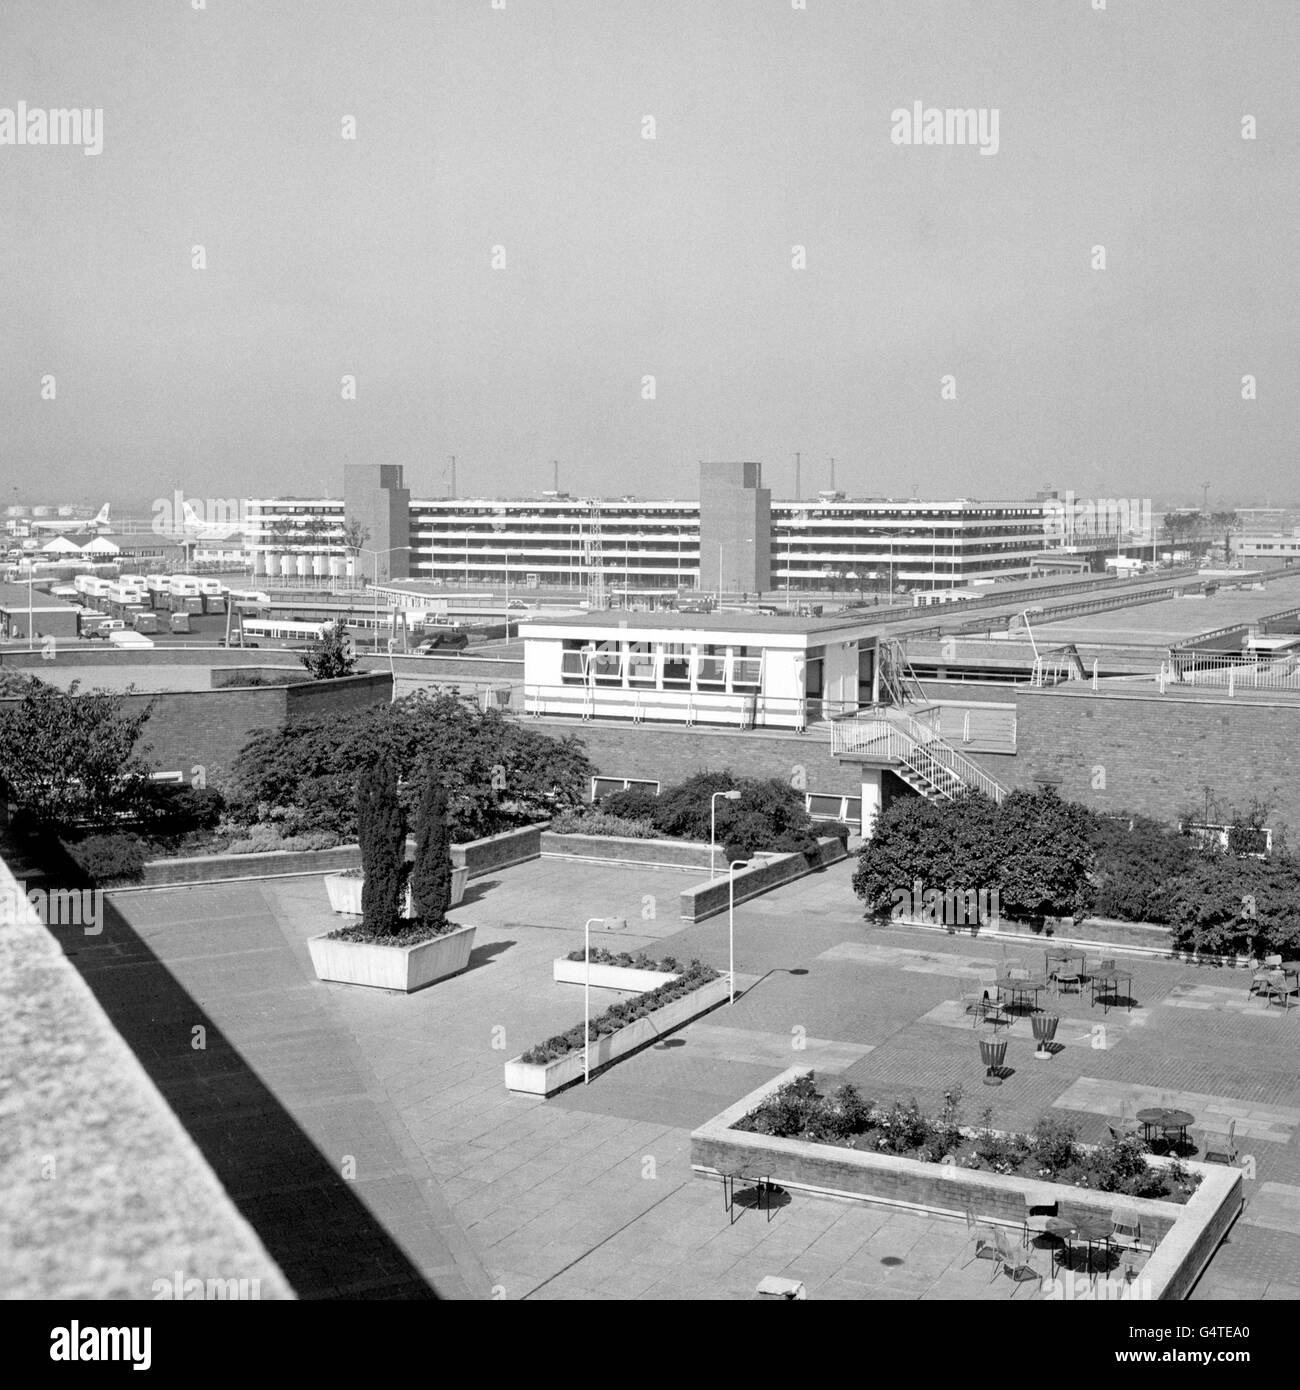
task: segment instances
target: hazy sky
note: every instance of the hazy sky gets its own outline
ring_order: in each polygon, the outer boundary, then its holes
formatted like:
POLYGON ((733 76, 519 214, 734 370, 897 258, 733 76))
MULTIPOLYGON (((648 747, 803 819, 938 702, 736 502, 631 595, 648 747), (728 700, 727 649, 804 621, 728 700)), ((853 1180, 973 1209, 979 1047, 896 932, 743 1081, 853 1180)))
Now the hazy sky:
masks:
POLYGON ((1080 493, 1200 501, 1293 499, 1300 375, 1297 347, 1300 0, 1023 0, 721 0, 448 0, 164 0, 1 0, 0 108, 103 108, 103 151, 0 144, 0 477, 5 498, 210 497, 339 491, 344 461, 400 462, 417 497, 444 493, 448 455, 460 458, 460 492, 529 493, 550 486, 553 457, 569 491, 696 497, 698 459, 759 459, 776 496, 792 496, 794 451, 802 450, 805 496, 830 480, 854 494, 1025 495, 1048 483, 1080 493), (924 106, 998 109, 999 149, 892 143, 890 112, 924 106), (1242 400, 1243 375, 1257 377, 1258 400, 1242 400), (1243 115, 1256 118, 1258 139, 1241 139, 1243 115), (356 376, 356 400, 341 399, 343 376, 356 376))

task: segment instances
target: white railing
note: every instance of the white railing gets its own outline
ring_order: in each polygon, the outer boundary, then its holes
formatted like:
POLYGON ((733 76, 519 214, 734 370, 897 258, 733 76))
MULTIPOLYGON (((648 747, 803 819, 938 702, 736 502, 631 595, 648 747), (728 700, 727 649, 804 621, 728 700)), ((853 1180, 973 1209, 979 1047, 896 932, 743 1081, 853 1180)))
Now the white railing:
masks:
POLYGON ((1300 692, 1300 656, 1292 654, 1282 658, 1253 660, 1245 657, 1201 655, 1193 657, 1177 654, 1171 663, 1163 663, 1155 680, 1163 685, 1192 685, 1224 690, 1231 694, 1238 690, 1267 690, 1300 692))
POLYGON ((662 690, 576 682, 555 685, 525 682, 523 689, 523 711, 535 717, 558 715, 589 719, 609 718, 639 722, 646 720, 690 725, 697 723, 721 724, 740 729, 768 727, 801 732, 824 721, 837 728, 835 721, 856 715, 861 707, 855 702, 771 696, 745 691, 662 690))
POLYGON ((884 761, 900 763, 922 778, 941 795, 952 798, 969 786, 1000 802, 1006 793, 994 779, 942 739, 936 731, 900 710, 890 709, 879 716, 839 721, 832 724, 832 753, 864 755, 884 761))

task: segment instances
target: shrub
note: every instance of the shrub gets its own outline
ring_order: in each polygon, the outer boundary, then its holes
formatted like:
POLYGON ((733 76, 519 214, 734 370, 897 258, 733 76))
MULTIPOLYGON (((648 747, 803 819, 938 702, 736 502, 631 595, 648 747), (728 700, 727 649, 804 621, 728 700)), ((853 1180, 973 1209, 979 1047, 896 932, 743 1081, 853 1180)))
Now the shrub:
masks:
POLYGON ((938 1162, 949 1153, 953 1153, 962 1145, 964 1138, 961 1127, 961 1108, 962 1090, 959 1085, 953 1085, 945 1094, 940 1113, 930 1127, 930 1132, 923 1146, 922 1157, 931 1162, 938 1162))
POLYGON ((1038 1166, 1053 1173, 1061 1172, 1069 1168, 1079 1156, 1077 1141, 1077 1128, 1074 1122, 1054 1115, 1044 1115, 1039 1118, 1032 1136, 1033 1157, 1038 1166))
POLYGON ((633 787, 608 794, 594 804, 602 813, 631 820, 647 820, 653 825, 659 798, 643 787, 633 787))
POLYGON ((116 832, 92 835, 66 845, 67 852, 79 868, 94 882, 100 884, 138 880, 141 876, 146 857, 143 841, 134 834, 116 832))
POLYGON ((870 1130, 872 1123, 872 1104, 863 1098, 857 1088, 851 1083, 842 1083, 831 1095, 823 1108, 821 1119, 822 1128, 831 1138, 849 1138, 870 1130))
POLYGON ((439 925, 445 921, 452 894, 452 873, 451 844, 447 820, 447 801, 445 793, 431 768, 426 770, 416 818, 414 860, 411 873, 412 914, 415 918, 430 925, 439 925))
POLYGON ((142 821, 152 836, 178 836, 215 828, 221 819, 225 800, 217 789, 210 787, 192 787, 185 785, 152 783, 142 810, 142 821))
POLYGON ((558 834, 580 834, 614 836, 633 838, 654 838, 657 833, 652 822, 647 819, 630 819, 595 810, 565 809, 552 818, 550 829, 558 834))
POLYGON ((932 1137, 933 1129, 931 1123, 921 1111, 917 1101, 913 1098, 905 1103, 894 1101, 888 1109, 878 1110, 873 1114, 874 1126, 879 1132, 877 1147, 882 1152, 904 1154, 923 1148, 932 1137))
POLYGON ((252 826, 247 835, 230 842, 226 852, 232 854, 247 854, 277 851, 299 851, 327 849, 337 846, 341 841, 338 835, 329 831, 317 831, 304 834, 285 836, 275 824, 260 824, 252 826))
MULTIPOLYGON (((633 955, 627 952, 614 954, 602 948, 596 947, 591 950, 591 963, 596 964, 606 964, 663 973, 679 973, 680 967, 675 957, 666 957, 661 961, 655 961, 643 952, 633 955)), ((567 960, 581 962, 584 958, 584 949, 580 948, 569 953, 567 960)), ((627 1004, 633 1001, 622 1001, 627 1004)))
MULTIPOLYGON (((590 1039, 614 1032, 621 1026, 685 995, 718 977, 717 970, 694 960, 688 969, 676 979, 614 1007, 621 1010, 616 1016, 611 1008, 590 1022, 590 1039)), ((584 1027, 580 1022, 563 1035, 558 1035, 522 1054, 520 1060, 529 1064, 545 1064, 562 1058, 584 1047, 584 1027)))
POLYGON ((297 819, 286 827, 287 834, 329 828, 345 838, 356 837, 355 790, 357 775, 386 755, 407 784, 401 790, 409 811, 418 792, 422 768, 435 766, 448 797, 453 841, 464 842, 550 817, 563 808, 580 804, 594 769, 576 739, 550 737, 494 709, 485 711, 454 693, 432 694, 420 691, 389 703, 343 714, 310 719, 254 735, 237 756, 228 792, 231 813, 246 825, 267 819, 273 807, 294 807, 297 819))
POLYGON ((401 906, 407 871, 405 860, 406 821, 397 793, 397 775, 395 766, 385 759, 378 762, 359 777, 357 785, 357 818, 364 882, 362 892, 362 926, 376 937, 394 935, 402 929, 401 906))
POLYGON ((747 1119, 753 1121, 751 1128, 755 1132, 776 1137, 794 1137, 803 1133, 811 1121, 815 1121, 821 1112, 823 1103, 812 1073, 785 1083, 763 1101, 747 1119))

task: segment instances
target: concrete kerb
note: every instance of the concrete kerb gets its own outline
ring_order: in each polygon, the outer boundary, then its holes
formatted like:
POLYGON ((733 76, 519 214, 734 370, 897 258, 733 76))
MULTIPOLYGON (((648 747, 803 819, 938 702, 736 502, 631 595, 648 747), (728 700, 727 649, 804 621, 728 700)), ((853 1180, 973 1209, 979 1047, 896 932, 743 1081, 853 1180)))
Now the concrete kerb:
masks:
MULTIPOLYGON (((1111 1213, 1117 1207, 1137 1213, 1147 1228, 1162 1232, 1142 1270, 1145 1299, 1176 1300, 1187 1296, 1243 1208, 1241 1170, 1187 1161, 1183 1166, 1202 1177, 1198 1190, 1182 1205, 905 1158, 736 1130, 731 1127, 780 1087, 816 1068, 795 1065, 734 1103, 690 1134, 691 1166, 697 1177, 721 1180, 724 1171, 744 1168, 751 1174, 762 1172, 783 1187, 812 1195, 861 1202, 919 1214, 964 1219, 967 1208, 975 1209, 981 1223, 1020 1229, 1025 1202, 1063 1202, 1077 1208, 1099 1208, 1111 1213), (939 1205, 933 1200, 914 1200, 935 1189, 951 1194, 955 1205, 939 1205), (856 1181, 854 1189, 824 1180, 837 1172, 856 1181)), ((1166 1160, 1148 1158, 1151 1166, 1166 1166, 1166 1160)))

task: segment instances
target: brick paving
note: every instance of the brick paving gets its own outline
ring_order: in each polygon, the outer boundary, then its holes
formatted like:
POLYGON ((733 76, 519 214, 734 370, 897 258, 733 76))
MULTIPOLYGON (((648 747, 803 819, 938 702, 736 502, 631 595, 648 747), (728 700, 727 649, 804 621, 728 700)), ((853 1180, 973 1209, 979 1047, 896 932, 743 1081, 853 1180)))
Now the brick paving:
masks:
MULTIPOLYGON (((1107 1013, 1070 997, 1056 1057, 1038 1062, 1021 1024, 1012 1029, 1005 1085, 985 1088, 974 1031, 954 1026, 953 1003, 972 980, 1016 957, 1033 963, 1041 947, 864 923, 841 865, 736 909, 736 968, 756 981, 741 998, 550 1101, 507 1093, 501 1064, 527 1046, 581 1020, 582 987, 553 984, 549 961, 581 945, 583 916, 626 916, 626 932, 592 935, 600 945, 727 963, 726 915, 684 927, 675 897, 696 875, 540 860, 476 882, 455 917, 480 927, 469 970, 411 997, 315 982, 305 940, 334 924, 318 877, 117 895, 117 907, 138 932, 137 944, 106 939, 82 953, 88 979, 117 996, 172 1105, 209 1136, 263 1129, 261 1148, 229 1146, 227 1185, 301 1294, 344 1288, 467 1297, 750 1297, 766 1273, 802 1278, 812 1298, 1012 1297, 981 1260, 963 1268, 967 1234, 962 1223, 798 1194, 767 1215, 744 1205, 730 1222, 718 1186, 691 1176, 689 1130, 793 1063, 827 1058, 874 1099, 915 1096, 932 1107, 954 1081, 963 1087, 968 1121, 992 1104, 998 1126, 1027 1127, 1053 1106, 1076 1118, 1086 1141, 1105 1136, 1099 1094, 1167 1093, 1208 1103, 1219 1120, 1233 1103, 1253 1108, 1269 1131, 1249 1140, 1248 1207, 1198 1286, 1195 1297, 1294 1297, 1300 1263, 1294 1195, 1300 1188, 1300 1140, 1286 1112, 1300 1106, 1300 1011, 1267 1017, 1234 1007, 1190 1009, 1181 1005, 1198 986, 1245 994, 1249 976, 1130 956, 1138 1008, 1107 1013), (189 1056, 187 1030, 196 1017, 210 1024, 210 1057, 189 1056), (158 961, 171 973, 182 1001, 167 998, 158 961), (332 1216, 326 1198, 345 1199, 347 1220, 332 1216), (348 1155, 357 1162, 357 1178, 337 1179, 348 1155)), ((600 1008, 622 996, 602 989, 600 1008)))

